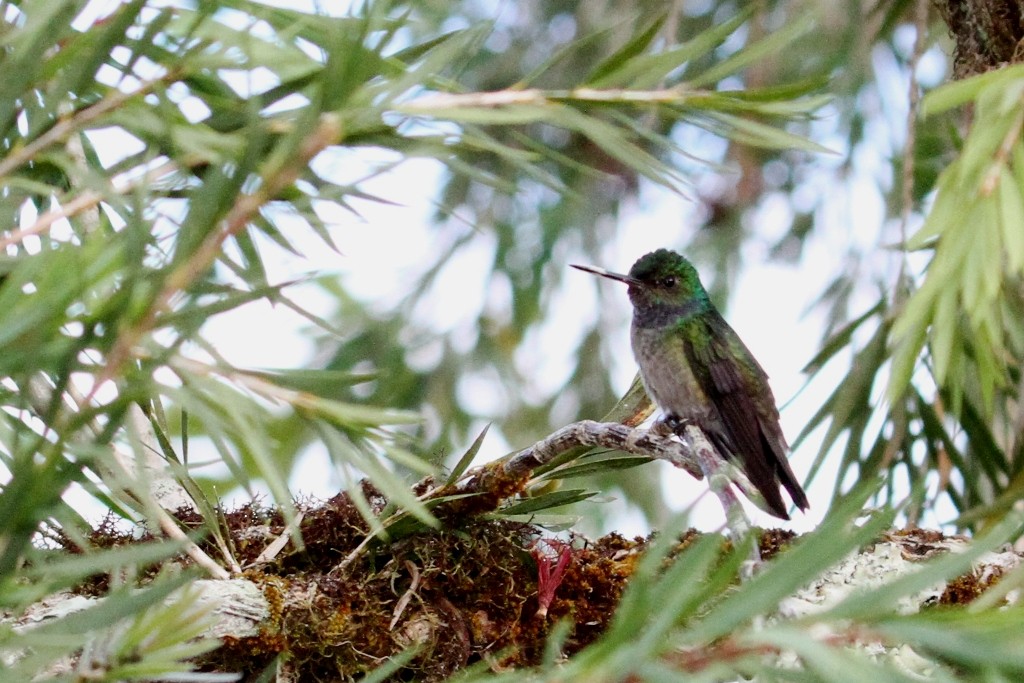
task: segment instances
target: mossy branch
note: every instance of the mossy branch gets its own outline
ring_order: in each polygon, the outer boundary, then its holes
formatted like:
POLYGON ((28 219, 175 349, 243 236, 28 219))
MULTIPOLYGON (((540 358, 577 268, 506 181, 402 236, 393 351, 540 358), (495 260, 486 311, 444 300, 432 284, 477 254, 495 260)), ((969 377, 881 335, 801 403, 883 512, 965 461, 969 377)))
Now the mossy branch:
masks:
POLYGON ((702 471, 690 447, 659 428, 646 429, 630 427, 622 424, 583 420, 563 427, 529 447, 498 461, 471 470, 456 483, 438 490, 439 495, 478 494, 493 501, 495 506, 510 495, 517 493, 522 489, 508 491, 508 482, 520 481, 526 483, 535 470, 547 466, 564 454, 577 449, 606 448, 664 460, 686 471, 697 479, 703 478, 702 471))
MULTIPOLYGON (((573 549, 547 618, 536 616, 537 570, 527 551, 514 552, 523 540, 506 526, 487 521, 468 532, 419 537, 396 545, 348 577, 330 568, 329 548, 308 557, 306 563, 281 565, 272 573, 253 571, 233 581, 199 580, 190 585, 191 599, 204 611, 204 637, 221 639, 222 647, 202 660, 215 671, 253 674, 275 665, 281 680, 305 680, 329 670, 357 677, 411 647, 419 655, 405 662, 403 670, 427 681, 438 681, 478 660, 491 660, 505 668, 526 670, 538 664, 555 623, 568 618, 575 626, 574 637, 564 644, 562 654, 571 656, 591 644, 598 650, 621 598, 648 544, 609 537, 573 549), (596 601, 594 579, 602 578, 602 601, 596 601), (291 654, 274 665, 270 662, 282 651, 291 654), (406 593, 416 599, 404 602, 395 598, 406 593)), ((687 640, 659 655, 667 667, 690 676, 737 660, 769 662, 820 646, 849 657, 865 649, 869 657, 918 674, 934 666, 934 660, 909 654, 904 642, 893 635, 890 624, 913 617, 886 616, 880 628, 865 629, 865 619, 834 619, 828 610, 857 608, 868 595, 900 587, 897 611, 908 614, 938 605, 1001 604, 1017 582, 998 580, 1020 564, 1020 556, 1008 548, 981 553, 964 573, 952 579, 923 582, 915 578, 935 564, 972 552, 973 542, 924 530, 888 533, 763 612, 766 616, 717 640, 687 640), (862 597, 849 597, 859 587, 862 597)), ((0 623, 19 631, 38 629, 54 617, 100 608, 106 599, 67 591, 34 605, 18 619, 0 615, 0 623)), ((260 538, 265 521, 233 530, 238 540, 260 538)), ((185 594, 176 592, 165 605, 172 608, 185 594)), ((26 653, 7 651, 12 664, 26 653)), ((74 667, 77 654, 61 663, 74 667)))

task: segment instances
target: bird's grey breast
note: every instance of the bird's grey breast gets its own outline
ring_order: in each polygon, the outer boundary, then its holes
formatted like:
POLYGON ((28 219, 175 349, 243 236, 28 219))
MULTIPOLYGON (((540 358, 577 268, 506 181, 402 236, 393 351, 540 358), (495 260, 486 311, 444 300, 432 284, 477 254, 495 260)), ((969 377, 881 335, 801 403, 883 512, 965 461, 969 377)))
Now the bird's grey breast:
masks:
POLYGON ((678 332, 668 327, 642 327, 634 324, 631 331, 631 342, 645 388, 652 400, 667 414, 673 414, 682 419, 700 424, 705 422, 712 407, 708 398, 692 368, 684 348, 685 341, 678 332))

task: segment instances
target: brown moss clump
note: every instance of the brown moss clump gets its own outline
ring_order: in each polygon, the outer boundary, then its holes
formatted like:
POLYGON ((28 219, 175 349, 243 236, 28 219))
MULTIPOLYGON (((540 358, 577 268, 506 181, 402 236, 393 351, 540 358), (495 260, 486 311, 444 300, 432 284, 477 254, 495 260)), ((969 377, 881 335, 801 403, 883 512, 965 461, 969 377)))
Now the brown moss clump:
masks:
POLYGON ((962 575, 948 582, 937 604, 941 606, 965 605, 972 602, 990 588, 1000 581, 1004 575, 1003 571, 990 567, 984 574, 974 571, 962 575))
POLYGON ((419 647, 419 655, 406 666, 406 673, 418 680, 440 681, 486 652, 496 652, 517 641, 524 608, 531 596, 531 585, 522 581, 522 568, 529 560, 525 547, 535 531, 529 526, 510 522, 478 521, 471 530, 450 529, 414 535, 373 553, 345 571, 305 571, 288 578, 281 629, 289 636, 289 653, 302 681, 336 681, 340 672, 350 676, 377 666, 412 645, 419 647))
MULTIPOLYGON (((322 503, 300 502, 302 548, 290 543, 269 559, 260 555, 288 530, 282 512, 255 502, 217 515, 219 532, 247 578, 261 587, 272 612, 256 637, 223 639, 223 646, 202 660, 205 671, 239 671, 245 680, 257 677, 276 661, 284 662, 291 679, 312 683, 353 680, 415 646, 417 652, 389 680, 437 682, 474 663, 497 669, 526 667, 539 662, 555 623, 569 623, 569 632, 561 644, 567 657, 590 645, 605 632, 641 556, 652 539, 610 534, 595 541, 546 539, 544 530, 531 525, 473 514, 496 505, 498 498, 522 488, 520 478, 492 469, 481 474, 503 494, 467 497, 433 508, 443 525, 434 530, 412 522, 389 526, 393 538, 366 543, 370 529, 350 495, 343 493, 322 503)), ((761 534, 762 554, 770 558, 793 538, 788 532, 773 530, 761 534)), ((137 536, 117 531, 112 521, 96 530, 95 544, 137 542, 137 536)), ((388 500, 367 482, 358 491, 374 514, 387 516, 388 500)), ((184 509, 176 514, 183 527, 197 533, 208 525, 195 513, 184 509)), ((701 535, 692 528, 679 538, 665 566, 701 535)), ((222 552, 209 534, 199 542, 215 558, 222 552)), ((175 560, 184 565, 191 561, 183 556, 175 560)))
POLYGON ((796 533, 792 531, 778 528, 760 530, 759 543, 759 549, 762 560, 766 561, 771 559, 791 545, 797 537, 796 533))
MULTIPOLYGON (((87 551, 117 548, 155 540, 153 535, 143 528, 136 526, 109 511, 100 522, 85 536, 86 548, 59 529, 54 529, 49 539, 65 552, 75 555, 83 554, 87 551)), ((86 596, 97 597, 106 594, 110 588, 112 576, 107 573, 98 573, 90 576, 73 588, 74 593, 86 596)), ((160 570, 160 564, 155 564, 135 570, 137 574, 130 577, 126 576, 119 577, 120 580, 138 580, 152 577, 160 570)))
MULTIPOLYGON (((394 680, 440 681, 473 662, 485 659, 514 667, 535 662, 551 622, 532 618, 536 609, 536 568, 528 550, 538 531, 534 527, 514 522, 476 519, 471 528, 450 528, 417 534, 375 550, 341 572, 335 564, 275 575, 251 573, 250 578, 281 594, 272 601, 281 607, 277 633, 286 639, 285 645, 267 629, 256 638, 231 640, 216 655, 216 668, 253 674, 263 669, 280 651, 286 651, 292 668, 302 681, 337 681, 368 671, 413 645, 420 651, 394 680)), ((597 593, 619 596, 629 572, 617 572, 619 586, 610 586, 599 570, 572 573, 589 577, 586 588, 574 587, 575 580, 566 575, 560 587, 577 596, 597 593)), ((579 550, 578 562, 604 555, 622 543, 618 539, 579 550)), ((572 606, 576 600, 561 599, 559 611, 577 611, 590 620, 597 614, 597 604, 588 610, 572 606)), ((605 619, 610 615, 615 601, 604 601, 605 619)))
MULTIPOLYGON (((537 527, 507 520, 467 517, 458 525, 451 516, 440 530, 421 530, 389 543, 372 544, 352 562, 343 562, 369 531, 352 502, 344 493, 317 507, 304 509, 302 528, 305 550, 291 550, 245 575, 262 586, 274 613, 258 637, 228 640, 206 663, 207 670, 238 671, 249 677, 258 674, 281 655, 298 680, 314 682, 353 679, 415 645, 419 651, 391 680, 441 681, 466 666, 482 661, 495 668, 527 666, 538 662, 553 625, 566 618, 573 626, 564 647, 567 655, 579 650, 604 633, 647 540, 611 534, 591 543, 581 539, 544 542, 565 555, 557 570, 542 571, 537 541, 542 531, 537 527), (544 582, 551 596, 545 615, 539 608, 538 595, 544 582)), ((364 484, 362 493, 378 512, 387 504, 378 492, 364 484)), ((262 512, 250 518, 277 531, 262 512)))
MULTIPOLYGON (((950 542, 967 540, 962 536, 950 536, 936 530, 929 530, 913 527, 887 532, 883 538, 898 543, 903 557, 908 560, 919 561, 926 560, 949 552, 950 542)), ((1003 577, 1004 571, 996 565, 991 565, 982 570, 973 570, 949 581, 938 599, 931 602, 928 607, 939 607, 969 604, 994 585, 1003 577)))
MULTIPOLYGON (((784 551, 797 539, 797 534, 789 530, 777 528, 767 529, 755 528, 751 531, 757 535, 758 550, 762 561, 767 561, 784 551)), ((680 542, 671 555, 673 557, 687 548, 704 534, 692 528, 681 536, 680 542)), ((722 538, 722 554, 731 552, 734 548, 731 538, 722 538)))
MULTIPOLYGON (((298 506, 304 515, 301 527, 305 549, 300 553, 293 553, 285 563, 290 566, 332 567, 361 542, 369 532, 369 527, 358 508, 347 493, 340 493, 320 505, 313 507, 306 505, 298 506)), ((373 514, 380 514, 388 502, 383 495, 368 482, 363 482, 360 491, 373 514)))
MULTIPOLYGON (((630 541, 615 532, 571 551, 572 556, 549 608, 547 620, 534 620, 523 629, 530 635, 523 654, 527 664, 536 662, 543 649, 550 624, 564 618, 572 619, 574 628, 563 649, 564 654, 571 655, 597 639, 606 629, 631 575, 642 550, 647 547, 647 540, 637 537, 630 541)), ((535 615, 537 603, 534 589, 529 612, 535 615)))
POLYGON ((440 520, 459 520, 471 515, 477 515, 496 510, 502 503, 523 492, 531 474, 529 470, 524 469, 511 472, 507 471, 502 461, 496 461, 481 467, 479 472, 471 479, 460 487, 450 486, 438 490, 437 497, 461 493, 467 490, 475 491, 473 495, 454 500, 440 508, 437 513, 440 520))

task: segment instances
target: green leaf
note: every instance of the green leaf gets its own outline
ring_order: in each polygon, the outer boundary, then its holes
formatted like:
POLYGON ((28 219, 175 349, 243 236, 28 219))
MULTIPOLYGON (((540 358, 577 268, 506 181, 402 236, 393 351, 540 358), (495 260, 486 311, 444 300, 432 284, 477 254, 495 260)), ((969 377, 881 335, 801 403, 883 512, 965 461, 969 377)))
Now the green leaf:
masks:
POLYGON ((816 373, 841 350, 849 345, 855 332, 868 320, 882 312, 885 302, 881 299, 864 313, 848 323, 825 342, 817 353, 801 370, 804 374, 816 373))
POLYGON ((1001 610, 989 610, 984 613, 971 613, 964 610, 953 610, 943 613, 924 613, 886 620, 874 625, 880 633, 895 641, 906 643, 917 651, 957 667, 983 671, 999 670, 1005 673, 1024 674, 1024 654, 1019 632, 1019 624, 1024 613, 1018 605, 1001 610))
POLYGON ((447 478, 446 485, 450 486, 458 480, 469 467, 479 451, 491 425, 488 423, 479 434, 469 448, 460 458, 447 478))
POLYGON ((696 76, 686 78, 688 87, 697 88, 716 83, 738 71, 777 53, 811 30, 815 25, 817 18, 812 10, 786 23, 784 27, 751 44, 696 76))
POLYGON ((831 423, 822 443, 819 454, 808 476, 808 481, 812 480, 824 456, 834 444, 843 430, 848 429, 853 433, 858 420, 866 420, 870 414, 871 402, 871 393, 875 380, 884 361, 889 334, 888 325, 881 325, 872 337, 856 355, 846 376, 811 419, 793 442, 794 449, 827 419, 831 418, 831 423))
POLYGON ((830 683, 858 683, 869 680, 890 683, 914 683, 921 680, 919 676, 906 673, 893 666, 873 661, 874 653, 867 655, 857 651, 858 645, 848 648, 835 647, 825 639, 815 637, 805 629, 778 623, 749 636, 745 634, 739 642, 751 647, 765 646, 794 654, 798 657, 809 680, 826 681, 830 683))
POLYGON ((757 122, 753 120, 721 112, 706 112, 704 116, 721 122, 724 126, 725 135, 737 141, 756 146, 771 149, 793 149, 816 153, 836 154, 836 152, 805 137, 790 133, 782 129, 757 122))
POLYGON ((125 41, 127 32, 147 4, 146 0, 133 0, 121 5, 112 13, 86 31, 77 34, 62 51, 64 64, 60 76, 55 82, 54 91, 60 93, 77 93, 83 90, 88 91, 99 68, 110 59, 111 52, 125 41))
MULTIPOLYGON (((630 49, 621 55, 616 54, 600 65, 588 79, 588 83, 594 88, 625 87, 640 89, 653 87, 661 82, 674 70, 690 61, 707 54, 720 45, 753 15, 754 8, 750 5, 735 16, 702 32, 692 39, 678 46, 650 55, 640 55, 657 34, 641 34, 622 49, 630 49), (640 44, 645 38, 647 43, 640 44)), ((660 31, 660 22, 656 28, 660 31)))
POLYGON ((853 520, 860 514, 863 504, 877 486, 870 483, 861 486, 832 508, 829 515, 814 533, 805 536, 792 548, 771 562, 765 570, 742 585, 719 604, 702 621, 686 634, 686 641, 692 643, 709 642, 730 633, 757 616, 769 613, 777 607, 778 602, 817 577, 820 573, 849 554, 850 550, 874 539, 883 530, 891 525, 896 512, 888 511, 875 515, 861 526, 854 525, 853 520))
POLYGON ((325 399, 307 394, 302 401, 300 407, 302 411, 308 414, 322 417, 342 427, 367 427, 385 425, 415 424, 422 421, 422 417, 414 413, 390 409, 367 406, 334 400, 325 399))
POLYGON ((539 496, 524 499, 501 509, 501 515, 522 515, 571 504, 593 497, 597 492, 580 489, 566 489, 543 494, 539 496))
POLYGON ((11 24, 2 38, 6 51, 3 60, 5 77, 0 80, 0 136, 6 137, 10 132, 22 99, 49 60, 44 55, 60 41, 72 33, 70 19, 76 16, 85 3, 81 0, 54 0, 46 3, 34 2, 22 25, 11 24))
POLYGON ((468 123, 480 125, 504 125, 532 123, 549 120, 552 116, 550 108, 545 103, 521 104, 515 102, 498 106, 477 106, 444 99, 444 95, 436 98, 426 98, 395 106, 394 111, 415 116, 426 116, 461 123, 468 123))
POLYGON ((648 48, 660 33, 668 16, 662 13, 649 23, 646 29, 635 34, 621 47, 596 65, 586 80, 589 85, 596 88, 609 87, 615 83, 613 76, 648 48))
POLYGON ((361 384, 372 381, 377 377, 377 373, 359 373, 340 370, 304 368, 283 368, 279 369, 269 369, 261 371, 247 370, 246 374, 261 378, 277 386, 293 389, 328 399, 336 399, 339 391, 361 384))
POLYGON ((394 679, 395 674, 399 673, 406 665, 413 661, 416 656, 420 652, 420 648, 415 646, 411 646, 394 655, 390 655, 384 662, 360 679, 361 683, 383 683, 394 679))
MULTIPOLYGON (((438 521, 424 504, 410 489, 407 483, 383 464, 376 454, 349 441, 335 429, 320 425, 318 432, 336 460, 356 469, 365 474, 378 490, 388 499, 389 503, 412 515, 420 523, 431 528, 438 527, 438 521)), ((369 511, 369 506, 360 510, 367 522, 379 528, 380 522, 369 511)), ((352 496, 361 496, 361 490, 354 486, 349 489, 352 496)))
MULTIPOLYGON (((1002 242, 1002 254, 1006 257, 1009 273, 1024 274, 1024 232, 1021 228, 1024 224, 1024 199, 1021 194, 1024 190, 1024 182, 1015 182, 1015 178, 1008 170, 1002 169, 997 192, 1002 242)), ((1015 149, 1014 166, 1024 172, 1024 145, 1018 144, 1015 149)))
MULTIPOLYGON (((735 560, 741 553, 736 553, 723 565, 715 567, 715 563, 722 561, 721 538, 714 534, 704 534, 675 559, 664 574, 651 566, 654 559, 663 560, 671 546, 661 543, 647 549, 615 613, 615 617, 600 645, 618 645, 623 648, 619 657, 629 657, 630 662, 616 662, 623 667, 636 666, 639 660, 654 656, 665 643, 671 629, 707 602, 717 592, 709 580, 712 569, 719 575, 731 575, 730 568, 735 569, 735 560), (628 642, 632 647, 623 647, 628 642)), ((662 535, 670 542, 677 537, 671 528, 662 535)), ((585 656, 594 653, 584 653, 579 664, 586 664, 585 656)), ((614 660, 605 665, 615 667, 614 660)))
POLYGON ((70 586, 92 575, 105 573, 131 565, 138 567, 144 567, 168 558, 182 550, 184 546, 183 542, 171 541, 154 541, 77 555, 63 556, 54 556, 25 572, 25 577, 50 582, 51 590, 56 586, 70 586))
POLYGON ((631 455, 620 457, 610 457, 579 464, 561 467, 544 473, 541 479, 560 480, 606 473, 621 470, 628 469, 651 462, 653 458, 646 456, 631 455))
POLYGON ((929 92, 921 100, 921 115, 925 117, 934 115, 976 100, 985 89, 999 89, 1016 80, 1024 78, 1024 69, 1019 65, 1011 65, 989 71, 985 73, 947 83, 929 92))
POLYGON ((553 123, 576 131, 585 136, 609 155, 628 167, 670 190, 677 191, 677 187, 682 181, 676 171, 628 139, 621 130, 610 124, 567 107, 561 107, 553 112, 553 123))

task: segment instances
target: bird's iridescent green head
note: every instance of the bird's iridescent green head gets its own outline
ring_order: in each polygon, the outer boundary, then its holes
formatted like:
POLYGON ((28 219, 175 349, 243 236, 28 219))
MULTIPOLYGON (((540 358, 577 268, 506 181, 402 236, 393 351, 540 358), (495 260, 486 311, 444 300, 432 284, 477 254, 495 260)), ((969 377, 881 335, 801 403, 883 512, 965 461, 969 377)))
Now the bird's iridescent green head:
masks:
POLYGON ((693 265, 683 256, 671 250, 660 249, 642 256, 631 268, 628 277, 636 284, 630 283, 629 296, 635 307, 667 305, 671 307, 681 307, 695 301, 707 301, 708 296, 693 265))
POLYGON ((627 276, 588 266, 572 266, 579 269, 626 283, 629 287, 628 294, 635 309, 640 313, 683 314, 696 313, 710 305, 710 300, 693 265, 681 255, 671 250, 659 249, 640 258, 632 267, 627 276))

